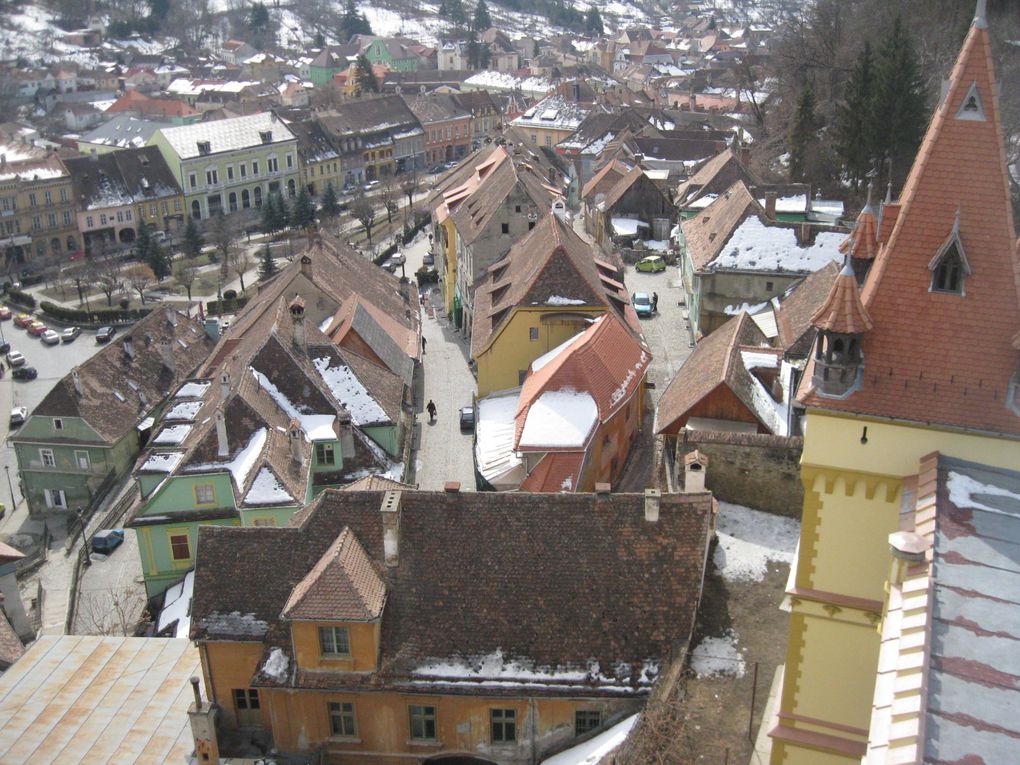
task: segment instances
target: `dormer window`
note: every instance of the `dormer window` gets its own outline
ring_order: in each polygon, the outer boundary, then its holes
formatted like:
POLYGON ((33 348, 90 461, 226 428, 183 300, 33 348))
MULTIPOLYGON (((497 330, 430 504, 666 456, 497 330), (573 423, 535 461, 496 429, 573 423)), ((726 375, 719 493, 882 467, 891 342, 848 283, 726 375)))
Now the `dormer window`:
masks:
POLYGON ((272 131, 259 131, 260 140, 262 144, 268 144, 272 143, 272 131))
POLYGON ((211 153, 211 142, 207 141, 198 141, 197 144, 198 151, 200 155, 207 155, 211 153))
POLYGON ((950 236, 930 262, 929 269, 933 272, 930 291, 963 295, 965 278, 972 273, 959 236, 959 212, 957 217, 950 236))
POLYGON ((962 102, 960 107, 956 115, 956 119, 975 121, 985 121, 986 117, 979 91, 975 81, 970 87, 962 102))

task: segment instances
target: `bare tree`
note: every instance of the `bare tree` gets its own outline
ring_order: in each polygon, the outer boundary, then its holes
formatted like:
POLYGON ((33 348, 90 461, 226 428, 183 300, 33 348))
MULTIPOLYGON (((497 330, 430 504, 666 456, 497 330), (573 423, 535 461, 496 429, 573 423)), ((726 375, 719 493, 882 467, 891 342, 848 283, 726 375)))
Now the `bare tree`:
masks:
POLYGON ((353 200, 350 206, 351 215, 361 223, 365 230, 369 245, 372 245, 372 228, 375 222, 377 211, 372 201, 366 195, 361 194, 353 200))
MULTIPOLYGON (((210 243, 214 245, 222 262, 225 264, 239 235, 239 229, 235 220, 231 217, 220 214, 210 219, 208 230, 210 243)), ((225 274, 226 266, 223 266, 225 274)))
POLYGON ((112 295, 123 287, 124 282, 122 270, 123 263, 118 256, 107 251, 103 245, 96 246, 97 254, 90 258, 96 282, 100 289, 106 296, 108 306, 112 306, 112 295))
POLYGON ((419 179, 416 171, 412 171, 410 175, 406 176, 401 183, 401 190, 408 200, 408 207, 413 214, 413 195, 417 192, 419 185, 419 179))
POLYGON ((145 304, 144 290, 156 280, 153 270, 147 265, 138 263, 127 268, 124 272, 127 282, 132 288, 138 292, 142 305, 145 304))
POLYGON ((198 269, 190 260, 182 259, 175 264, 174 271, 174 278, 180 286, 184 287, 187 293, 189 304, 192 299, 192 289, 198 275, 198 269))
POLYGON ((392 225, 392 217, 399 209, 399 197, 400 193, 397 187, 394 177, 391 175, 384 180, 379 199, 382 203, 387 215, 387 223, 392 225))
POLYGON ((233 248, 228 256, 229 269, 237 276, 240 281, 241 291, 245 292, 244 276, 253 266, 253 262, 246 250, 239 248, 233 248))
POLYGON ((120 592, 105 590, 80 592, 75 610, 74 625, 74 634, 118 636, 132 636, 144 613, 145 601, 142 593, 136 589, 120 592))

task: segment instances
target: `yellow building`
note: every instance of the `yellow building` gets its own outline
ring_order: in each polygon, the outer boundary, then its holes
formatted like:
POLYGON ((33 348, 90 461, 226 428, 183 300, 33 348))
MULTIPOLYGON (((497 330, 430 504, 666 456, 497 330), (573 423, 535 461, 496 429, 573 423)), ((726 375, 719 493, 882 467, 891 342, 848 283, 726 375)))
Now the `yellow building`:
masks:
POLYGON ((70 176, 57 155, 19 144, 0 145, 0 250, 7 273, 17 273, 34 259, 51 257, 58 261, 65 260, 80 250, 81 246, 75 214, 75 205, 70 176))
POLYGON ((559 215, 550 213, 526 236, 513 246, 506 257, 494 265, 476 286, 471 352, 476 368, 479 397, 521 385, 532 362, 581 332, 594 317, 613 309, 638 334, 640 329, 618 269, 614 265, 597 258, 590 247, 559 215))
POLYGON ((529 109, 525 113, 511 121, 511 126, 517 128, 525 135, 533 146, 543 146, 551 148, 572 135, 581 124, 591 109, 590 105, 578 104, 577 97, 571 100, 559 93, 547 97, 529 109))
POLYGON ((883 206, 875 240, 877 254, 860 294, 849 268, 838 278, 829 300, 812 318, 819 332, 815 354, 805 373, 800 399, 807 411, 801 472, 805 491, 801 539, 789 595, 792 608, 786 664, 777 718, 771 732, 773 765, 859 762, 867 750, 879 662, 881 620, 890 567, 889 535, 900 528, 901 516, 914 509, 920 460, 930 452, 1005 468, 1020 465, 1020 328, 1016 240, 988 31, 980 8, 951 75, 948 91, 935 113, 898 203, 883 206))
POLYGON ((282 753, 316 753, 322 763, 525 765, 588 738, 639 709, 663 666, 688 646, 701 587, 711 526, 711 495, 557 495, 442 492, 326 490, 286 528, 236 528, 206 525, 200 530, 191 634, 199 645, 208 696, 220 705, 224 729, 260 728, 282 753), (570 545, 540 544, 540 540, 571 539, 570 545))

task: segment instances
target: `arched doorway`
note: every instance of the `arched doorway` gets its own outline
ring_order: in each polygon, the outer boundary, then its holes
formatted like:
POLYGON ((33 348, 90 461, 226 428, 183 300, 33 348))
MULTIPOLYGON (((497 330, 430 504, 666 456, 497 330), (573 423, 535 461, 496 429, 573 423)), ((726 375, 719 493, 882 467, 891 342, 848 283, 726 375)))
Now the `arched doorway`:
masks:
POLYGON ((201 208, 200 204, 198 200, 194 200, 191 205, 192 209, 192 217, 196 220, 201 219, 201 208))

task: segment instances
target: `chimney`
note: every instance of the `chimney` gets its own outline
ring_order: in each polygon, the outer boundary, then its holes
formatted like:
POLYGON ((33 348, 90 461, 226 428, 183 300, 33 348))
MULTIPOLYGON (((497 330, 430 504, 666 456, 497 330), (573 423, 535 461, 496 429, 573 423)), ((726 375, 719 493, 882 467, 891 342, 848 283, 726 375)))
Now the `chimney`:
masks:
POLYGON ((132 361, 135 357, 135 352, 131 335, 123 337, 123 346, 124 352, 132 361))
POLYGON ((695 450, 684 456, 685 475, 684 478, 684 493, 699 493, 707 491, 705 486, 708 458, 697 450, 695 450))
POLYGON ((341 449, 342 458, 345 460, 353 459, 355 455, 354 430, 349 415, 346 420, 341 420, 339 424, 341 449))
POLYGON ((304 434, 298 420, 292 419, 289 426, 288 435, 291 457, 294 462, 299 465, 303 464, 303 446, 304 434))
POLYGON ((304 254, 301 258, 300 263, 300 267, 301 273, 307 277, 311 278, 312 274, 312 266, 311 268, 312 261, 308 254, 304 254))
POLYGON ((229 455, 229 449, 225 419, 222 407, 216 411, 216 427, 218 447, 218 456, 225 457, 229 455))
POLYGON ((292 320, 292 341, 295 346, 299 348, 304 348, 305 344, 305 335, 304 318, 305 304, 300 295, 296 295, 289 305, 289 309, 292 320))
POLYGON ((594 488, 595 494, 602 497, 607 496, 611 493, 611 484, 607 482, 596 482, 594 488))
POLYGON ((214 341, 218 340, 220 336, 220 327, 218 318, 209 316, 205 321, 204 326, 207 336, 214 341))
POLYGON ((776 214, 777 196, 777 192, 773 191, 770 191, 765 193, 765 212, 767 217, 771 220, 775 220, 776 214))
POLYGON ((889 580, 890 584, 902 584, 908 568, 912 565, 925 562, 928 544, 924 538, 914 532, 900 531, 889 534, 888 539, 893 560, 889 580))
POLYGON ((230 396, 230 374, 225 368, 220 375, 221 398, 224 402, 230 396))
POLYGON ((220 762, 216 732, 216 717, 219 709, 211 703, 203 703, 199 687, 200 681, 198 677, 194 676, 190 680, 193 690, 195 700, 188 712, 193 736, 195 761, 200 764, 208 763, 214 765, 220 762))
POLYGON ((457 481, 447 481, 444 485, 444 492, 452 494, 460 493, 461 484, 457 481))
POLYGON ((644 494, 644 508, 645 520, 649 522, 657 522, 659 517, 661 490, 652 488, 646 488, 644 494))
POLYGON ((161 357, 163 366, 167 368, 173 375, 176 371, 176 362, 174 354, 172 350, 172 346, 170 342, 161 342, 156 345, 161 357))
POLYGON ((399 536, 401 491, 385 491, 381 507, 383 526, 384 557, 386 566, 397 566, 399 562, 399 536))
POLYGON ((77 367, 72 369, 71 374, 72 381, 76 392, 78 396, 84 396, 83 388, 79 370, 77 367))
POLYGON ((172 308, 166 308, 166 317, 168 322, 171 327, 177 327, 177 320, 176 311, 172 308))

